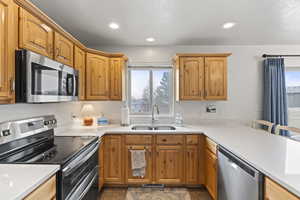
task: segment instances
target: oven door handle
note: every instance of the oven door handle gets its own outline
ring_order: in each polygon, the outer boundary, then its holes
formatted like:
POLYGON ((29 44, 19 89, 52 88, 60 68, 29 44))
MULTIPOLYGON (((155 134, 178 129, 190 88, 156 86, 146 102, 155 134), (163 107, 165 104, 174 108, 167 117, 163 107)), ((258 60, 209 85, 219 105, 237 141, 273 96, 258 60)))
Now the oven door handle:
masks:
POLYGON ((97 142, 87 149, 86 151, 90 152, 88 153, 86 153, 79 156, 67 166, 61 171, 63 171, 63 175, 64 177, 69 175, 70 174, 84 163, 91 157, 92 157, 94 153, 98 150, 99 146, 99 142, 97 140, 97 142))
POLYGON ((83 181, 71 195, 65 199, 70 200, 79 200, 83 199, 83 198, 88 192, 94 183, 95 181, 98 177, 97 167, 95 167, 92 171, 83 181), (85 186, 86 185, 85 189, 83 191, 81 190, 80 189, 85 186), (89 177, 94 176, 91 178, 89 177), (82 192, 79 194, 77 193, 82 192), (88 185, 87 183, 88 181, 88 185))

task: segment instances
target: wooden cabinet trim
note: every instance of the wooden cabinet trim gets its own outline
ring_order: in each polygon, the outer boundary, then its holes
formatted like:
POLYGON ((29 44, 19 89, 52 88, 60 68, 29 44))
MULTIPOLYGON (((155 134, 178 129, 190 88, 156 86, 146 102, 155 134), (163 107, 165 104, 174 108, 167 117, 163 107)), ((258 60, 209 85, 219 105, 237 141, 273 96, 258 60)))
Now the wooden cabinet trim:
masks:
POLYGON ((265 188, 264 186, 265 194, 265 200, 299 200, 300 198, 296 196, 280 185, 268 177, 265 177, 265 188))
POLYGON ((36 199, 51 200, 56 199, 56 177, 55 175, 53 176, 42 184, 26 197, 25 196, 25 200, 38 200, 36 199))

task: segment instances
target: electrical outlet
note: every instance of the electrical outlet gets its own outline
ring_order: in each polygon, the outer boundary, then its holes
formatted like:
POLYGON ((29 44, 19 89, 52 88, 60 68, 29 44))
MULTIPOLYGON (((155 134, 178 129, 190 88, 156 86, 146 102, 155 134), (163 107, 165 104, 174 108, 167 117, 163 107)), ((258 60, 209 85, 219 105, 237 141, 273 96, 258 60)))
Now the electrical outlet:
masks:
POLYGON ((210 105, 207 105, 206 110, 207 113, 216 113, 217 111, 216 105, 212 104, 208 104, 210 105))

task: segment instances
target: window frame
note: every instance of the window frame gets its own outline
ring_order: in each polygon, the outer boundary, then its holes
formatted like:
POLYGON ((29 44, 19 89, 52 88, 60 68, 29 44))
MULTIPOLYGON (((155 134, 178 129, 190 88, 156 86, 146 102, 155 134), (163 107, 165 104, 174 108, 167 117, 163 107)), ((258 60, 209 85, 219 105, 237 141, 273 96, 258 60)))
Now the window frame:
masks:
POLYGON ((128 90, 127 94, 128 98, 129 113, 131 117, 136 118, 141 117, 151 117, 152 113, 151 107, 152 109, 153 105, 153 71, 161 69, 165 69, 170 70, 170 81, 169 79, 170 91, 169 97, 170 107, 169 105, 170 112, 167 114, 160 114, 157 116, 158 118, 171 117, 174 115, 174 107, 175 103, 174 92, 175 94, 174 87, 174 71, 173 66, 168 65, 164 66, 165 65, 153 66, 148 66, 130 65, 132 66, 128 66, 127 73, 128 71, 128 90), (149 112, 137 113, 132 113, 131 110, 131 98, 132 94, 131 87, 131 83, 132 83, 131 79, 132 73, 131 75, 131 70, 145 70, 149 71, 149 79, 150 99, 150 110, 149 112))

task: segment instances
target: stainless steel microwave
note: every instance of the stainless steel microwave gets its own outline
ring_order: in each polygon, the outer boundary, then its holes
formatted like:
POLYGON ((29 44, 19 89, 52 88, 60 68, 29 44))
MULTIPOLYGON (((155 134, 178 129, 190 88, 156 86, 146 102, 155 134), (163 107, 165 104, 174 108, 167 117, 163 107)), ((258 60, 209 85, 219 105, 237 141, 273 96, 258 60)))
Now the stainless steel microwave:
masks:
POLYGON ((66 65, 60 63, 49 58, 38 54, 28 50, 17 50, 16 53, 16 102, 39 103, 56 102, 73 101, 78 100, 78 79, 79 75, 78 71, 73 68, 66 65))

